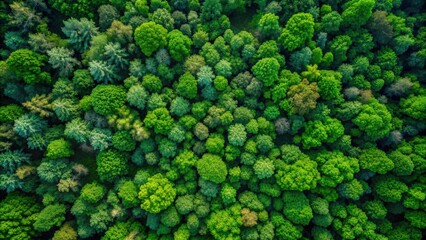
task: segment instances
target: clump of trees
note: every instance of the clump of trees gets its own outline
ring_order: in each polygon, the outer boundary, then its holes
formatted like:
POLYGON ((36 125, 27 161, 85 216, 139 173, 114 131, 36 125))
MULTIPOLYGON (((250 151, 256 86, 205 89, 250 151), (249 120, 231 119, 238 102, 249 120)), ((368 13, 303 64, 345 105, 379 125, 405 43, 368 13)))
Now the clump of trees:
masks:
POLYGON ((230 239, 253 240, 292 239, 360 239, 419 240, 425 238, 426 200, 426 97, 425 84, 426 48, 425 1, 356 0, 346 1, 283 0, 279 1, 159 0, 5 0, 0 3, 0 205, 0 239, 22 240, 29 239, 73 240, 80 239, 196 239, 230 239))

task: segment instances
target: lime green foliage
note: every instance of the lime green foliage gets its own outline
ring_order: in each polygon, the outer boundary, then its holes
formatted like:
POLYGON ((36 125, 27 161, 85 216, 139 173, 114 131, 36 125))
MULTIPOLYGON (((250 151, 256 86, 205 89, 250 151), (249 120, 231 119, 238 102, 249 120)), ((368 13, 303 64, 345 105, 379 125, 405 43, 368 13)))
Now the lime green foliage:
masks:
POLYGON ((74 152, 71 148, 72 144, 68 141, 64 140, 66 139, 61 138, 50 142, 47 148, 46 156, 53 159, 62 158, 66 158, 71 156, 75 153, 74 152))
POLYGON ((308 13, 296 13, 289 19, 278 40, 283 46, 286 50, 291 51, 304 46, 305 42, 309 40, 313 37, 314 29, 314 21, 312 15, 308 13))
POLYGON ((162 89, 162 85, 161 81, 157 76, 150 74, 144 76, 142 82, 142 86, 148 90, 148 91, 158 93, 162 89))
POLYGON ((385 152, 382 151, 378 149, 372 148, 370 149, 364 150, 360 156, 359 157, 359 161, 361 168, 370 170, 374 172, 376 172, 380 174, 384 174, 393 169, 394 167, 394 163, 386 156, 385 152))
POLYGON ((216 155, 210 154, 204 154, 202 158, 197 162, 197 169, 199 174, 203 179, 216 183, 220 183, 225 181, 228 172, 227 169, 226 165, 220 157, 216 155))
POLYGON ((94 203, 98 202, 105 196, 106 192, 106 188, 102 185, 96 182, 95 182, 84 185, 81 191, 80 198, 83 200, 88 202, 89 203, 94 203))
POLYGON ((169 111, 165 108, 158 108, 156 109, 148 112, 148 113, 143 121, 146 127, 154 129, 155 133, 160 134, 168 134, 168 133, 172 128, 173 120, 170 115, 169 111))
POLYGON ((41 210, 41 205, 33 198, 16 193, 10 194, 0 202, 0 236, 5 239, 18 240, 27 240, 35 238, 40 234, 34 229, 33 225, 36 221, 41 210))
POLYGON ((352 180, 357 172, 359 172, 360 168, 358 161, 358 159, 345 156, 341 152, 336 151, 332 152, 323 152, 319 153, 315 160, 320 164, 319 170, 321 174, 321 178, 319 184, 325 187, 335 187, 344 181, 352 180))
POLYGON ((70 223, 64 223, 61 228, 55 232, 54 236, 53 236, 52 240, 76 240, 78 235, 76 231, 70 223))
POLYGON ((213 212, 207 220, 207 227, 211 234, 217 239, 234 239, 239 237, 240 231, 240 226, 242 225, 241 216, 240 218, 241 207, 238 205, 234 205, 226 209, 217 211, 218 212, 213 212))
POLYGON ((53 227, 59 227, 65 219, 65 215, 66 209, 64 205, 56 204, 54 205, 50 205, 44 208, 37 217, 37 219, 35 223, 34 222, 34 227, 37 231, 44 232, 48 231, 53 227))
POLYGON ((387 110, 386 106, 376 101, 374 101, 368 104, 365 104, 361 107, 361 111, 359 115, 352 120, 360 129, 366 133, 367 139, 370 139, 374 141, 383 137, 387 135, 392 128, 393 127, 391 122, 392 114, 387 110))
POLYGON ((187 58, 190 54, 191 53, 190 48, 192 44, 192 42, 190 38, 184 35, 181 31, 177 30, 174 30, 167 34, 168 44, 168 48, 170 52, 171 57, 175 60, 179 62, 181 62, 187 58))
POLYGON ((44 56, 27 49, 20 49, 11 53, 6 62, 6 63, 11 70, 15 72, 18 77, 23 79, 25 83, 29 84, 44 83, 50 83, 51 79, 50 75, 46 72, 42 72, 41 67, 43 67, 47 58, 44 56))
POLYGON ((140 190, 138 196, 141 202, 141 208, 151 213, 158 213, 164 210, 171 205, 174 200, 176 196, 176 191, 171 182, 161 174, 157 174, 147 179, 146 183, 140 187, 140 190))
POLYGON ((280 68, 280 65, 278 61, 274 58, 266 58, 259 60, 252 68, 252 70, 255 76, 264 83, 265 86, 271 86, 275 83, 274 82, 278 80, 278 72, 280 68))
POLYGON ((401 102, 401 107, 403 108, 403 112, 409 116, 416 119, 421 120, 422 120, 426 119, 426 97, 424 96, 410 96, 410 97, 402 101, 401 102))
POLYGON ((137 206, 138 202, 139 202, 137 198, 138 196, 138 191, 137 187, 133 181, 127 181, 120 185, 120 186, 118 190, 118 195, 122 200, 123 205, 126 207, 133 207, 137 206))
POLYGON ((167 42, 167 30, 162 26, 153 22, 144 23, 135 29, 134 37, 136 42, 139 46, 145 55, 150 56, 157 50, 162 47, 166 46, 167 42))
POLYGON ((118 222, 114 225, 109 228, 108 229, 105 233, 105 235, 100 239, 105 240, 125 239, 131 236, 137 239, 143 239, 144 235, 143 227, 140 223, 129 220, 130 221, 122 222, 118 222))
POLYGON ((317 120, 312 122, 312 121, 307 122, 305 126, 305 131, 302 135, 302 139, 303 147, 307 149, 314 147, 318 147, 322 145, 322 142, 332 143, 336 141, 340 137, 344 134, 344 128, 339 120, 328 117, 326 117, 324 121, 319 121, 317 120))
POLYGON ((97 85, 92 91, 90 98, 90 102, 93 107, 94 111, 99 114, 106 116, 106 115, 110 115, 117 112, 118 108, 125 104, 126 98, 126 93, 123 87, 114 85, 97 85))
POLYGON ((275 176, 277 180, 277 184, 284 190, 296 190, 300 191, 312 189, 316 187, 317 183, 320 178, 320 174, 317 169, 317 163, 305 157, 305 158, 298 160, 292 164, 280 164, 280 166, 277 166, 277 173, 275 176))
POLYGON ((372 14, 372 10, 375 4, 375 0, 352 0, 343 5, 345 10, 342 13, 342 24, 346 26, 357 27, 361 26, 361 25, 365 24, 372 14))
POLYGON ((302 232, 303 228, 301 226, 292 224, 292 222, 283 217, 283 215, 276 213, 278 212, 273 212, 271 219, 272 227, 276 229, 275 234, 278 237, 284 239, 290 239, 294 240, 299 239, 302 237, 302 232))
POLYGON ((261 17, 258 24, 262 34, 265 36, 269 36, 273 37, 276 36, 280 29, 279 23, 278 18, 279 20, 279 17, 272 13, 267 13, 261 17))
POLYGON ((118 151, 113 149, 109 149, 99 153, 96 159, 97 165, 97 171, 99 176, 102 181, 107 181, 111 182, 115 180, 120 176, 126 174, 128 171, 128 165, 126 164, 128 160, 127 154, 118 151))
POLYGON ((331 214, 336 217, 334 221, 337 228, 336 230, 341 237, 347 239, 355 239, 361 237, 367 236, 384 237, 375 233, 376 225, 372 222, 368 221, 367 215, 359 208, 355 205, 351 204, 345 207, 341 205, 337 205, 334 209, 331 210, 331 214))

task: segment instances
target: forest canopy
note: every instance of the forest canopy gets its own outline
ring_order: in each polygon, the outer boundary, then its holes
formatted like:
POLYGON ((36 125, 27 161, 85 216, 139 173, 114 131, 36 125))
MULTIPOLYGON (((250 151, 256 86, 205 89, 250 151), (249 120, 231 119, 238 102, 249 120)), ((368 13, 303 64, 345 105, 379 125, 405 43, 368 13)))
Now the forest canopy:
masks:
POLYGON ((206 239, 229 240, 364 239, 373 240, 425 240, 426 230, 426 4, 423 0, 118 0, 2 0, 0 4, 0 239, 15 240, 43 239, 62 240, 92 239, 113 240, 202 240, 206 239))

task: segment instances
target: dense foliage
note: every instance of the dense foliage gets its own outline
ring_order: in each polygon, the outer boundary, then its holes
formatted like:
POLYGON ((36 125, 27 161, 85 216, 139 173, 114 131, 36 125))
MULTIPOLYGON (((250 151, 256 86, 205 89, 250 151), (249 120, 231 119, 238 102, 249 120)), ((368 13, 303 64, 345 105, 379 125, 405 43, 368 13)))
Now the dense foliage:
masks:
POLYGON ((0 8, 0 239, 16 240, 37 239, 67 240, 86 239, 119 240, 141 239, 180 240, 194 239, 243 240, 333 239, 418 240, 426 237, 426 2, 421 0, 125 0, 2 0, 0 8))

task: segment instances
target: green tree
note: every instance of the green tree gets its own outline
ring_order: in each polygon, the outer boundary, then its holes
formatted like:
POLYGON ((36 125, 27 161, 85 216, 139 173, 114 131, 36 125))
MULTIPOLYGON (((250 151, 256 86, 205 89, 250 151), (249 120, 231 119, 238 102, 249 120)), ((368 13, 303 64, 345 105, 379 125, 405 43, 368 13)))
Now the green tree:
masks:
POLYGON ((215 154, 219 154, 224 151, 223 150, 225 146, 225 141, 222 135, 215 134, 211 134, 207 140, 205 145, 206 149, 209 153, 215 154))
POLYGON ((139 195, 138 196, 141 201, 141 208, 151 213, 158 213, 168 208, 173 202, 176 196, 176 191, 172 183, 166 178, 161 174, 157 174, 148 178, 147 182, 140 187, 139 195))
POLYGON ((317 186, 317 183, 320 179, 320 174, 317 169, 317 163, 305 157, 305 158, 298 160, 292 164, 281 164, 280 166, 276 166, 277 170, 275 176, 277 180, 277 184, 284 190, 294 190, 301 191, 313 189, 317 186))
POLYGON ((65 25, 62 28, 63 33, 68 37, 68 42, 73 46, 80 52, 82 52, 88 49, 90 42, 94 36, 98 35, 98 29, 93 21, 86 18, 82 18, 78 20, 72 17, 62 23, 65 25))
POLYGON ((216 74, 222 76, 226 77, 230 77, 232 74, 232 68, 231 63, 230 63, 226 60, 221 59, 215 66, 215 70, 216 74))
POLYGON ((336 37, 330 42, 329 46, 330 50, 333 55, 335 64, 339 64, 347 60, 347 52, 352 44, 353 43, 351 39, 348 35, 340 35, 336 37))
POLYGON ((13 129, 18 135, 22 137, 27 138, 33 134, 36 133, 40 133, 47 128, 47 122, 37 115, 31 114, 25 114, 20 117, 17 119, 15 121, 13 129))
POLYGON ((387 12, 385 11, 375 11, 372 15, 370 25, 369 23, 369 28, 370 28, 374 38, 374 40, 381 44, 385 44, 389 42, 392 38, 394 34, 393 29, 393 27, 391 23, 387 18, 387 12))
POLYGON ((99 176, 102 181, 114 181, 120 176, 125 175, 128 171, 128 166, 127 164, 128 158, 127 154, 118 151, 113 149, 108 149, 110 150, 101 151, 96 158, 97 167, 97 171, 99 176))
POLYGON ((168 48, 170 52, 171 57, 175 60, 179 62, 181 62, 187 58, 190 55, 192 42, 190 38, 186 36, 180 31, 175 29, 167 34, 168 44, 168 48))
POLYGON ((189 72, 187 72, 182 75, 179 78, 178 82, 176 86, 176 92, 183 97, 190 99, 194 99, 197 95, 197 89, 198 91, 197 85, 197 81, 193 75, 189 72))
POLYGON ((242 226, 241 213, 241 207, 238 205, 234 205, 230 207, 223 210, 219 210, 212 213, 206 221, 207 227, 210 232, 214 238, 219 239, 235 239, 239 238, 240 232, 240 227, 242 226))
POLYGON ((76 240, 78 239, 78 235, 77 232, 70 223, 67 222, 63 224, 61 228, 54 233, 52 240, 76 240))
POLYGON ((252 67, 252 71, 255 76, 264 83, 265 86, 272 86, 278 79, 278 74, 280 67, 280 65, 278 61, 274 58, 264 58, 260 60, 252 67))
POLYGON ((254 171, 256 175, 259 179, 263 179, 271 177, 274 173, 275 167, 272 160, 271 160, 267 158, 262 158, 258 160, 257 160, 253 166, 254 171))
POLYGON ((89 203, 94 203, 92 204, 99 202, 105 195, 107 191, 107 189, 102 185, 96 182, 85 184, 81 190, 80 194, 80 198, 85 201, 89 203))
POLYGON ((50 142, 47 148, 46 156, 53 159, 64 158, 66 158, 71 156, 75 153, 74 152, 71 148, 72 147, 71 143, 62 138, 50 142))
POLYGON ((230 125, 228 132, 228 140, 231 145, 238 146, 243 146, 247 138, 247 134, 244 125, 240 124, 230 125))
POLYGON ((190 111, 190 102, 185 99, 181 97, 177 97, 171 101, 170 112, 175 115, 179 116, 183 116, 184 115, 190 111))
POLYGON ((341 122, 337 119, 329 118, 331 117, 326 117, 324 121, 318 121, 320 120, 312 121, 308 121, 305 125, 305 131, 302 135, 302 143, 304 148, 309 149, 313 147, 318 147, 322 145, 322 142, 333 143, 344 134, 344 127, 341 122))
POLYGON ((309 203, 309 199, 305 196, 303 192, 293 191, 288 191, 283 193, 283 199, 285 207, 284 210, 284 215, 291 221, 296 224, 308 225, 313 217, 313 213, 309 203))
POLYGON ((359 129, 365 132, 367 137, 373 141, 375 141, 387 135, 393 127, 391 122, 392 118, 391 113, 387 110, 386 106, 382 104, 377 101, 373 101, 369 103, 362 105, 360 113, 351 121, 360 128, 359 129))
POLYGON ((290 239, 294 240, 302 238, 302 233, 303 227, 299 226, 300 225, 295 225, 280 214, 274 212, 272 216, 271 217, 271 222, 273 225, 275 232, 275 236, 284 239, 290 239))
POLYGON ((81 111, 80 107, 76 101, 76 99, 63 98, 59 98, 52 102, 52 109, 59 120, 64 121, 68 121, 74 118, 78 117, 81 111))
POLYGON ((317 100, 320 96, 318 93, 318 88, 317 83, 309 83, 305 78, 303 81, 296 85, 291 86, 287 92, 288 100, 283 101, 280 106, 286 110, 291 114, 296 114, 303 115, 316 108, 317 100))
POLYGON ((125 239, 131 237, 135 238, 136 239, 142 238, 144 237, 144 233, 142 225, 140 223, 131 221, 132 220, 129 220, 125 222, 120 221, 118 222, 114 225, 108 228, 108 229, 105 233, 105 235, 100 239, 104 240, 125 239))
POLYGON ((123 205, 128 208, 134 207, 138 205, 139 201, 138 200, 138 189, 136 185, 133 181, 125 181, 124 183, 120 184, 117 194, 122 200, 123 205))
POLYGON ((11 150, 4 152, 0 153, 0 165, 2 168, 2 172, 14 173, 17 169, 17 168, 26 163, 30 163, 30 155, 19 150, 9 151, 11 150))
POLYGON ((361 26, 365 24, 368 20, 372 14, 372 10, 375 4, 375 0, 354 0, 346 3, 343 7, 344 7, 344 11, 342 13, 342 23, 344 26, 348 26, 356 28, 361 26))
POLYGON ((153 93, 158 93, 161 91, 162 87, 162 83, 159 77, 156 76, 152 74, 148 74, 144 76, 142 82, 142 86, 149 91, 153 93))
POLYGON ((104 116, 113 114, 122 106, 123 106, 126 100, 126 92, 123 87, 114 85, 97 85, 92 91, 90 98, 90 104, 92 105, 95 112, 104 116))
POLYGON ((85 17, 94 18, 97 8, 98 7, 103 4, 105 4, 109 1, 103 0, 95 0, 91 1, 87 0, 48 0, 49 4, 55 9, 67 16, 81 17, 85 17))
POLYGON ((217 19, 221 16, 222 12, 222 5, 219 0, 208 0, 204 2, 203 3, 201 7, 201 12, 200 17, 203 22, 207 23, 210 21, 216 20, 217 19))
POLYGON ((400 104, 402 108, 403 113, 404 113, 411 117, 415 119, 420 120, 426 119, 426 112, 425 108, 426 104, 426 96, 411 96, 401 101, 400 104))
POLYGON ((386 175, 380 175, 374 178, 373 182, 372 187, 374 191, 382 201, 386 202, 395 203, 401 201, 401 199, 404 193, 408 191, 408 187, 405 183, 400 181, 397 177, 396 177, 392 175, 388 174, 386 175))
POLYGON ((89 129, 88 123, 79 118, 76 118, 71 121, 67 123, 65 128, 64 135, 68 138, 72 139, 79 143, 83 143, 86 142, 90 132, 89 129))
POLYGON ((20 117, 24 114, 24 110, 21 106, 14 104, 8 104, 10 105, 1 106, 0 109, 0 122, 3 123, 13 123, 15 119, 17 119, 20 117))
POLYGON ((156 51, 160 48, 165 47, 167 43, 167 30, 162 26, 153 22, 146 22, 141 25, 135 29, 134 37, 136 42, 139 46, 145 55, 150 56, 156 51))
POLYGON ((93 78, 96 82, 101 83, 107 84, 110 83, 114 83, 118 76, 115 72, 115 71, 114 67, 108 64, 107 62, 94 60, 94 61, 89 62, 89 67, 88 69, 93 78))
POLYGON ((6 63, 10 69, 12 71, 19 77, 23 79, 25 83, 29 84, 44 83, 50 83, 51 79, 49 73, 43 72, 41 68, 45 65, 46 57, 32 51, 28 49, 20 49, 11 53, 7 59, 6 63))
POLYGON ((353 179, 355 174, 360 170, 358 159, 344 156, 342 152, 334 151, 332 152, 320 152, 315 160, 319 163, 320 167, 318 168, 321 174, 321 178, 319 182, 320 186, 336 188, 335 187, 344 181, 348 181, 353 179))
POLYGON ((105 52, 104 53, 104 57, 109 65, 112 65, 114 69, 115 68, 122 69, 122 70, 127 69, 127 68, 129 64, 128 58, 128 54, 125 49, 121 48, 120 44, 118 43, 107 43, 104 48, 105 52))
POLYGON ((279 23, 279 17, 272 13, 265 13, 260 19, 258 25, 263 36, 265 37, 269 37, 273 38, 278 36, 280 28, 279 23))
POLYGON ((57 48, 51 48, 53 49, 47 51, 49 58, 48 62, 52 65, 52 67, 59 70, 59 75, 63 77, 66 77, 70 75, 73 71, 74 66, 79 63, 76 59, 72 57, 73 53, 75 53, 71 50, 61 47, 57 48))
POLYGON ((74 70, 74 75, 72 79, 72 83, 74 87, 75 90, 80 94, 85 95, 86 93, 90 93, 90 91, 94 86, 94 81, 92 77, 91 76, 89 71, 85 69, 79 69, 75 71, 74 70))
POLYGON ((112 25, 113 20, 119 17, 119 14, 117 10, 114 6, 107 4, 103 4, 105 5, 101 5, 97 10, 99 17, 99 25, 102 31, 103 30, 104 31, 112 25))
POLYGON ((185 196, 180 196, 176 199, 175 204, 176 208, 179 213, 183 215, 187 215, 189 213, 194 210, 194 195, 183 195, 185 196))
POLYGON ((29 240, 38 237, 38 232, 33 228, 33 224, 37 221, 38 215, 41 210, 41 206, 34 198, 27 196, 22 195, 18 193, 10 193, 5 198, 0 201, 0 235, 2 238, 14 240, 22 239, 23 240, 29 240))
POLYGON ((370 148, 363 151, 359 157, 359 161, 361 168, 370 170, 374 172, 376 172, 380 174, 385 174, 389 171, 390 171, 394 168, 394 164, 386 155, 386 153, 378 149, 374 148, 370 148))
POLYGON ((129 131, 117 131, 112 137, 112 143, 115 148, 121 151, 131 151, 135 150, 136 146, 136 143, 131 134, 129 131))
POLYGON ((281 34, 278 40, 286 50, 291 51, 304 46, 305 42, 309 40, 313 37, 314 31, 314 20, 312 15, 308 13, 298 13, 291 16, 281 34))
POLYGON ((147 128, 153 128, 155 132, 155 133, 164 134, 166 135, 172 129, 173 125, 173 118, 171 118, 169 111, 165 108, 158 108, 151 111, 150 110, 144 120, 144 123, 147 128))
POLYGON ((202 179, 210 181, 216 183, 220 183, 224 182, 228 173, 228 171, 226 165, 220 157, 216 155, 210 154, 204 154, 202 158, 197 162, 197 170, 202 179))
POLYGON ((53 227, 60 227, 65 219, 66 208, 65 205, 59 204, 55 204, 53 205, 49 205, 43 209, 37 217, 37 219, 34 223, 34 228, 38 231, 44 232, 48 231, 53 227))
POLYGON ((330 32, 335 32, 339 31, 340 26, 342 21, 342 18, 340 14, 336 11, 332 11, 324 15, 321 20, 320 25, 321 31, 329 33, 330 32))
POLYGON ((141 110, 144 110, 147 102, 148 97, 148 93, 142 85, 138 84, 136 84, 129 88, 128 92, 127 93, 127 100, 131 106, 134 106, 141 110))

